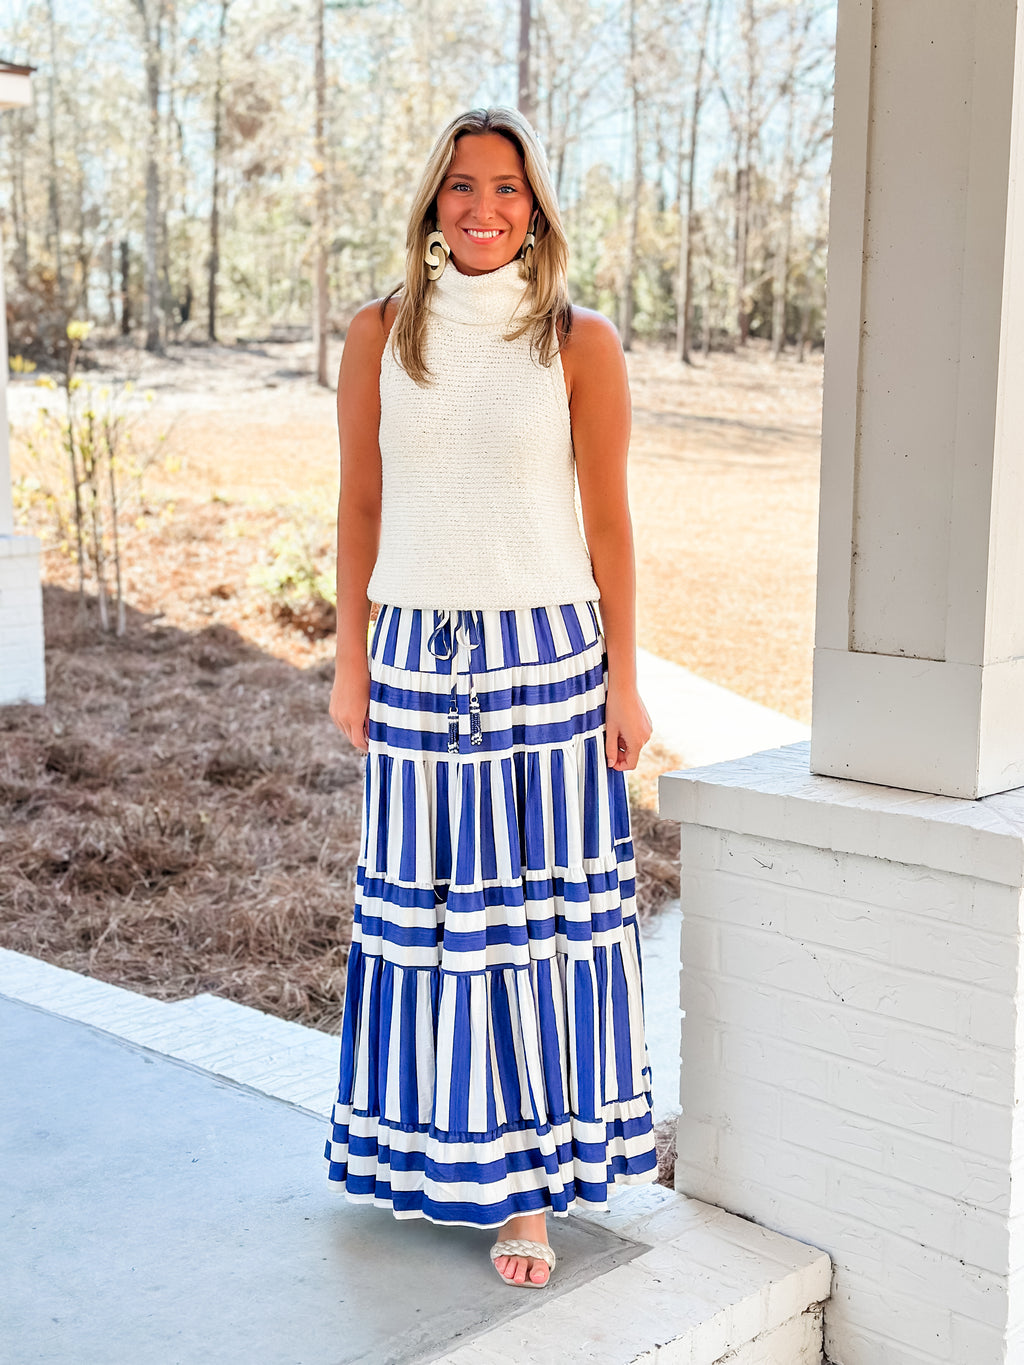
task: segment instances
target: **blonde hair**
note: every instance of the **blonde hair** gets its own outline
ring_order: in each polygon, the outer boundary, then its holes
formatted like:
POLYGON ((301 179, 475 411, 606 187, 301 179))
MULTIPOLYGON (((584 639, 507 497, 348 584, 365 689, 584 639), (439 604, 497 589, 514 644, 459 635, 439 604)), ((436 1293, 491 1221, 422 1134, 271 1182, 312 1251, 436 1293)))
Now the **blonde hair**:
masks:
POLYGON ((532 349, 542 364, 550 365, 573 322, 567 282, 568 246, 545 154, 534 130, 518 111, 504 107, 469 110, 453 119, 440 135, 431 152, 412 203, 407 231, 405 282, 381 303, 382 319, 389 300, 398 295, 398 308, 390 340, 404 369, 420 385, 428 384, 431 377, 423 355, 429 296, 433 285, 426 273, 424 258, 427 239, 436 226, 436 199, 453 158, 457 141, 463 136, 496 133, 510 140, 521 156, 537 213, 534 247, 530 269, 526 271, 528 307, 508 341, 529 334, 532 349))

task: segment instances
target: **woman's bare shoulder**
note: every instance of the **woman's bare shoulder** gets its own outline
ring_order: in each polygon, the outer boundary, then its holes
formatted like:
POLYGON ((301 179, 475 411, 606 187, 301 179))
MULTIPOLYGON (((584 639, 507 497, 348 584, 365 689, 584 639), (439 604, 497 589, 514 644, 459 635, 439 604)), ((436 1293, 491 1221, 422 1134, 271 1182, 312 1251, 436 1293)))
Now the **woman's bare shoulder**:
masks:
POLYGON ((381 354, 397 313, 398 304, 394 296, 384 300, 372 300, 358 309, 351 320, 345 337, 346 347, 353 346, 361 352, 381 354))
POLYGON ((381 360, 398 307, 394 299, 372 299, 356 312, 345 333, 345 346, 341 356, 341 368, 339 376, 339 385, 352 381, 364 374, 368 383, 373 377, 374 386, 381 369, 381 360))
POLYGON ((606 316, 594 310, 573 305, 571 328, 561 347, 563 355, 575 355, 589 358, 621 353, 621 345, 616 327, 606 316))
POLYGON ((614 323, 607 317, 598 311, 572 304, 572 326, 569 336, 570 341, 574 338, 613 338, 618 344, 618 331, 614 323))
POLYGON ((572 327, 560 348, 564 366, 570 374, 588 375, 607 371, 609 366, 616 370, 625 363, 618 332, 614 324, 600 312, 573 305, 572 327))

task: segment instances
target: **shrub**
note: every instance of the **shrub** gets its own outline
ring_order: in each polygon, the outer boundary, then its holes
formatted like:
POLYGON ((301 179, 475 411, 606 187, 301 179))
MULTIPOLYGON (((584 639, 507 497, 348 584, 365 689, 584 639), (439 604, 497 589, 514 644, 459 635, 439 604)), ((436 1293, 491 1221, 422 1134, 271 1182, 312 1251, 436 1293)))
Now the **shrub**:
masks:
POLYGON ((250 576, 250 583, 266 592, 272 600, 272 609, 275 619, 295 626, 311 638, 323 638, 336 632, 336 596, 332 562, 333 526, 320 516, 310 500, 295 505, 290 525, 272 537, 269 548, 269 561, 254 568, 250 576))
POLYGON ((139 451, 126 407, 133 385, 125 383, 117 390, 85 384, 75 373, 78 356, 92 324, 71 320, 66 327, 68 350, 62 382, 46 376, 36 382, 60 395, 55 408, 41 407, 35 426, 21 437, 36 472, 19 480, 15 487, 15 504, 22 510, 41 505, 53 518, 59 538, 77 557, 80 603, 84 607, 87 577, 95 581, 101 628, 123 634, 125 627, 120 530, 128 501, 140 493, 142 472, 156 460, 156 449, 139 451))

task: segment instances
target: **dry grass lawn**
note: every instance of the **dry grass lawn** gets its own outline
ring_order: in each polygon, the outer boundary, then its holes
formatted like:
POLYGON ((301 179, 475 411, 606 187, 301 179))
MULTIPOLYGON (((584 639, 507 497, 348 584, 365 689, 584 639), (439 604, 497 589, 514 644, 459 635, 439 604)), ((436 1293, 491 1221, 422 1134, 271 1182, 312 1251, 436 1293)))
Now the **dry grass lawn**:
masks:
POLYGON ((328 1029, 339 1022, 361 806, 361 760, 349 746, 336 743, 324 705, 331 682, 322 667, 302 671, 265 654, 222 625, 186 632, 130 612, 127 634, 117 640, 77 621, 77 598, 61 588, 45 589, 48 691, 47 706, 0 708, 0 937, 4 945, 157 997, 174 999, 209 991, 328 1029))
POLYGON ((761 349, 738 355, 715 355, 680 378, 679 365, 662 353, 644 351, 631 359, 635 435, 631 452, 631 493, 638 557, 638 631, 641 645, 745 696, 809 723, 821 410, 821 358, 801 364, 786 357, 775 366, 761 349))

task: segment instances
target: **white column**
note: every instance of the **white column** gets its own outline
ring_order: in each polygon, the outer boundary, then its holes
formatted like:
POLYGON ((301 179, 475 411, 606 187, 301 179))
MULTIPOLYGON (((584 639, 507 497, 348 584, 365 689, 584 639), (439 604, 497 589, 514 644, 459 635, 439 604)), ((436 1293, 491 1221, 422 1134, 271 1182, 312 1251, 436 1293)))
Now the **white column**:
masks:
POLYGON ((45 699, 44 643, 40 570, 41 544, 37 537, 14 534, 7 406, 8 361, 4 283, 4 247, 0 238, 0 704, 24 701, 42 703, 45 699))
POLYGON ((819 773, 971 798, 1024 784, 1024 285, 1024 189, 1015 172, 1024 165, 1022 9, 1011 0, 840 0, 823 433, 819 569, 811 765, 819 773))
POLYGON ((829 1251, 836 1271, 825 1316, 827 1357, 837 1365, 1019 1365, 1024 1356, 1024 751, 1024 212, 1017 172, 1024 173, 1024 0, 839 0, 814 703, 812 742, 662 779, 662 812, 682 821, 682 1066, 678 1188, 829 1251))
POLYGON ((7 395, 9 374, 4 272, 5 258, 2 239, 2 231, 0 231, 0 537, 13 535, 13 506, 12 502, 7 395))

